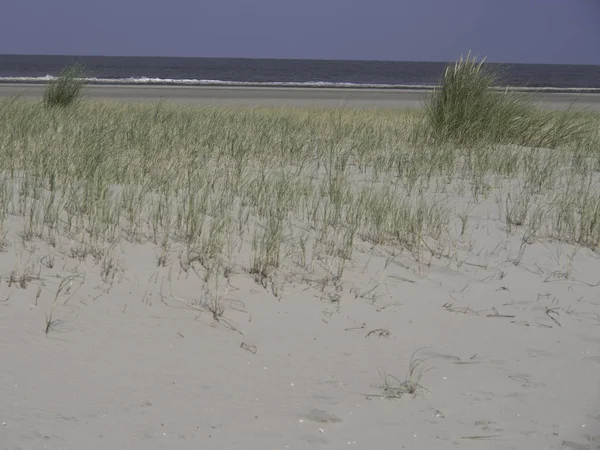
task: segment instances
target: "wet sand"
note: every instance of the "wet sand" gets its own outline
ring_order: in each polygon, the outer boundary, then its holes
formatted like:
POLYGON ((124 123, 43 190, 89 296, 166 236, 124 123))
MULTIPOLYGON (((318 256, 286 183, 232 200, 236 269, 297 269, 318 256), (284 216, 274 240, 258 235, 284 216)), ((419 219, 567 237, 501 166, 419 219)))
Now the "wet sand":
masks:
MULTIPOLYGON (((166 101, 182 104, 203 105, 251 106, 337 107, 386 108, 421 108, 430 91, 422 90, 319 88, 253 87, 172 86, 140 86, 90 85, 85 88, 86 97, 94 99, 108 99, 128 101, 166 101)), ((600 93, 559 93, 538 92, 525 94, 548 109, 565 109, 570 105, 595 111, 600 111, 600 93)), ((19 96, 30 99, 42 98, 44 84, 0 84, 0 98, 19 96)))

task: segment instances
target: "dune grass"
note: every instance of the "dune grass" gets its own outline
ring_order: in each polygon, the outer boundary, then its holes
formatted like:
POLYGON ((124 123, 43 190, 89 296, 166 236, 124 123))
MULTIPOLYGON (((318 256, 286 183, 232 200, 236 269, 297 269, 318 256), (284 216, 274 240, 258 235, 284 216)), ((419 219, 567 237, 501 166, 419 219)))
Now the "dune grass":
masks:
POLYGON ((435 96, 426 112, 382 110, 190 107, 164 104, 133 104, 113 102, 77 102, 69 108, 47 108, 39 103, 16 100, 0 100, 0 225, 11 216, 22 217, 22 242, 41 240, 71 258, 95 261, 101 268, 103 281, 112 282, 118 269, 117 244, 124 241, 136 244, 151 242, 156 248, 156 266, 178 265, 185 271, 195 271, 211 286, 235 273, 245 273, 277 296, 281 280, 328 284, 338 290, 346 267, 356 253, 385 247, 411 254, 418 260, 428 253, 443 254, 459 238, 468 234, 463 204, 476 204, 496 198, 499 220, 506 223, 508 233, 523 228, 531 239, 561 239, 597 250, 600 245, 600 195, 598 173, 600 166, 600 117, 591 113, 548 113, 555 133, 549 148, 523 144, 548 143, 542 133, 529 128, 506 128, 513 102, 492 107, 487 78, 478 93, 458 106, 462 85, 451 89, 442 100, 435 96), (490 109, 501 115, 478 120, 469 108, 490 109), (426 125, 434 137, 421 135, 426 125), (462 232, 455 233, 457 221, 462 232))
POLYGON ((496 89, 498 74, 491 71, 484 66, 484 60, 479 62, 470 55, 447 67, 439 86, 435 91, 426 108, 426 129, 437 141, 451 141, 461 145, 475 145, 483 141, 537 147, 555 147, 576 141, 588 132, 590 124, 585 120, 585 114, 571 112, 559 114, 539 109, 523 95, 513 91, 496 89))
POLYGON ((71 105, 80 100, 84 83, 83 79, 86 73, 84 67, 81 63, 76 63, 63 69, 59 76, 48 82, 44 95, 44 104, 48 107, 66 107, 71 105))
MULTIPOLYGON (((369 145, 374 139, 386 153, 395 147, 414 119, 412 115, 390 116, 376 112, 370 113, 309 110, 187 108, 167 105, 134 105, 110 103, 82 103, 70 108, 46 109, 37 104, 19 101, 4 101, 0 107, 1 164, 3 193, 0 208, 3 214, 24 216, 23 240, 42 239, 57 243, 68 236, 70 255, 81 259, 121 239, 139 243, 150 241, 161 248, 159 261, 162 265, 175 252, 187 268, 196 265, 205 270, 205 277, 244 269, 266 287, 272 278, 299 265, 308 272, 329 266, 332 260, 350 260, 356 241, 395 245, 417 252, 423 238, 438 238, 449 217, 444 205, 434 197, 404 196, 403 187, 381 184, 379 175, 369 175, 373 167, 389 164, 369 145), (241 253, 251 256, 241 262, 235 256, 241 253)), ((93 258, 103 261, 101 253, 93 258)))

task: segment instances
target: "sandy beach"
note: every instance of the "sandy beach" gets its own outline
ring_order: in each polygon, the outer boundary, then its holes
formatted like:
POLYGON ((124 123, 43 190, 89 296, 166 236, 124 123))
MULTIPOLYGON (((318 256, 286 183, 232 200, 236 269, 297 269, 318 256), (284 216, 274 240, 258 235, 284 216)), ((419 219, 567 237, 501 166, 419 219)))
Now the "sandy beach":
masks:
MULTIPOLYGON (((175 107, 86 105, 72 115, 23 102, 0 107, 4 166, 0 186, 0 450, 41 449, 389 450, 408 449, 600 449, 600 266, 596 201, 599 182, 592 141, 580 152, 495 145, 471 149, 411 147, 412 113, 349 111, 199 111, 175 107)), ((416 106, 423 98, 420 92, 387 92, 138 87, 93 87, 86 90, 90 99, 167 100, 193 104, 335 105, 348 95, 352 106, 416 106)), ((41 87, 1 85, 0 95, 40 96, 41 87)), ((553 95, 549 104, 560 107, 574 97, 553 95)), ((590 107, 599 108, 598 97, 582 96, 590 107)))
MULTIPOLYGON (((91 99, 107 99, 125 101, 165 101, 173 103, 190 105, 243 106, 340 107, 355 108, 394 108, 398 109, 421 108, 430 91, 419 90, 320 88, 292 88, 185 86, 136 86, 88 85, 85 90, 85 95, 91 99)), ((552 109, 565 109, 571 106, 578 109, 585 109, 593 111, 600 111, 600 93, 561 93, 541 92, 526 94, 534 101, 540 103, 542 107, 552 109)), ((40 84, 4 84, 0 85, 0 98, 18 96, 29 99, 40 99, 43 94, 44 86, 40 84)))
MULTIPOLYGON (((127 269, 122 281, 108 290, 94 266, 81 265, 86 274, 85 284, 68 303, 59 305, 56 328, 46 338, 43 329, 62 270, 72 262, 57 257, 55 270, 44 270, 42 293, 36 301, 39 284, 32 280, 29 289, 10 287, 3 275, 1 326, 3 370, 0 379, 1 392, 2 448, 171 449, 209 448, 214 449, 316 448, 397 449, 483 449, 597 449, 600 445, 598 405, 600 352, 598 277, 600 266, 597 256, 582 251, 573 262, 566 257, 574 249, 549 243, 530 247, 520 267, 508 261, 517 252, 518 242, 511 242, 485 263, 457 265, 438 260, 426 267, 401 256, 386 268, 387 257, 360 258, 349 272, 338 305, 321 298, 319 290, 290 285, 278 300, 244 277, 237 278, 227 299, 226 326, 211 319, 211 314, 187 306, 198 294, 198 280, 175 269, 156 269, 150 246, 126 247, 127 269), (384 371, 402 381, 409 373, 412 353, 421 348, 415 357, 424 359, 423 390, 389 399, 381 389, 384 371), (570 278, 561 275, 569 263, 572 268, 570 278)), ((479 221, 497 239, 485 238, 475 243, 489 248, 500 243, 503 232, 491 221, 479 221)), ((10 274, 17 256, 10 250, 0 255, 3 274, 10 274)), ((38 255, 42 258, 48 250, 40 248, 38 255)))

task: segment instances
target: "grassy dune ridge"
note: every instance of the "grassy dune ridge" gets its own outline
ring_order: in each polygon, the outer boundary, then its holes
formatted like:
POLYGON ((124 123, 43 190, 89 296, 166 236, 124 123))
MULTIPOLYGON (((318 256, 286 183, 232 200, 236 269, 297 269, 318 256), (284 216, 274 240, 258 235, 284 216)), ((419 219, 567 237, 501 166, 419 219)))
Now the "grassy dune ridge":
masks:
MULTIPOLYGON (((340 277, 357 244, 392 246, 413 252, 420 259, 424 251, 444 254, 457 237, 453 223, 463 221, 456 212, 459 205, 496 198, 498 218, 506 223, 507 229, 526 227, 528 239, 553 238, 577 243, 596 249, 600 243, 600 194, 597 174, 600 167, 600 117, 590 114, 576 117, 591 126, 588 133, 572 136, 553 148, 533 148, 481 140, 471 147, 448 140, 434 143, 419 136, 428 125, 426 113, 411 111, 389 111, 244 108, 203 108, 153 104, 83 102, 70 108, 48 109, 39 104, 17 100, 0 102, 0 219, 19 214, 26 219, 21 235, 24 240, 41 239, 54 243, 68 253, 83 258, 94 252, 100 262, 121 238, 134 242, 150 241, 158 246, 157 264, 166 264, 175 255, 186 265, 201 265, 206 279, 240 269, 249 272, 265 287, 275 275, 315 271, 318 262, 326 271, 336 266, 340 277), (242 261, 239 254, 252 255, 242 261)), ((552 120, 566 121, 566 113, 551 113, 552 120)))

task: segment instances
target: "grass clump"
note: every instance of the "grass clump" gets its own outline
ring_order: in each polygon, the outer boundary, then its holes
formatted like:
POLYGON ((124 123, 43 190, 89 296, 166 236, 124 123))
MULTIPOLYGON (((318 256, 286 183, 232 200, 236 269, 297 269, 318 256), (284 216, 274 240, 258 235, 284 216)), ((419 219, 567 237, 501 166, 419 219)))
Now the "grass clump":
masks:
POLYGON ((45 91, 43 100, 46 107, 66 107, 71 105, 80 99, 82 90, 84 83, 83 79, 85 72, 82 63, 76 63, 63 69, 59 77, 52 79, 48 84, 45 91))
POLYGON ((521 145, 535 147, 555 147, 569 144, 581 138, 589 130, 589 123, 584 120, 584 116, 571 111, 558 113, 540 110, 523 96, 507 89, 503 91, 496 87, 497 75, 483 66, 485 60, 479 62, 469 54, 447 68, 439 86, 434 92, 425 108, 425 122, 426 126, 425 135, 439 142, 451 142, 458 145, 467 146, 483 142, 521 145))
POLYGON ((382 389, 384 398, 393 399, 401 398, 407 394, 416 396, 420 390, 428 391, 419 383, 426 372, 432 369, 431 367, 425 368, 424 364, 428 358, 420 358, 416 357, 417 353, 422 349, 417 349, 412 355, 409 364, 408 370, 404 380, 388 374, 384 371, 382 375, 383 381, 382 389))

